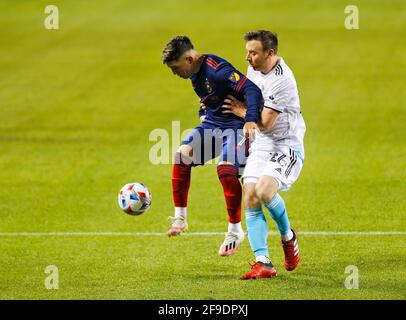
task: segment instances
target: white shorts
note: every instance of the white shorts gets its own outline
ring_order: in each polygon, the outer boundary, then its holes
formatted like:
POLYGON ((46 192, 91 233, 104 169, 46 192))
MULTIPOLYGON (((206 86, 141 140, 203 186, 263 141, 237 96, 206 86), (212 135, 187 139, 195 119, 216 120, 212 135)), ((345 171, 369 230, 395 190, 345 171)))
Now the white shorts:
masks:
POLYGON ((299 151, 295 151, 287 147, 279 146, 274 148, 271 152, 267 151, 254 150, 249 156, 247 160, 243 176, 243 183, 257 183, 261 176, 270 176, 275 178, 278 182, 279 186, 278 190, 283 191, 289 190, 290 188, 299 176, 303 165, 303 156, 299 151))

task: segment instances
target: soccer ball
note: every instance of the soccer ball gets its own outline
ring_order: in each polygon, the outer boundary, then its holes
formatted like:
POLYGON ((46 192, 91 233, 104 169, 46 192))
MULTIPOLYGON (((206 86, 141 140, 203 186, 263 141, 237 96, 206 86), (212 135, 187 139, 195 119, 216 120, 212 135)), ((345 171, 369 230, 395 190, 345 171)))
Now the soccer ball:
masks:
POLYGON ((144 184, 140 183, 132 182, 134 183, 129 183, 123 186, 119 192, 118 197, 118 202, 121 209, 126 213, 130 215, 139 215, 143 213, 148 210, 151 205, 152 197, 148 189, 144 184))

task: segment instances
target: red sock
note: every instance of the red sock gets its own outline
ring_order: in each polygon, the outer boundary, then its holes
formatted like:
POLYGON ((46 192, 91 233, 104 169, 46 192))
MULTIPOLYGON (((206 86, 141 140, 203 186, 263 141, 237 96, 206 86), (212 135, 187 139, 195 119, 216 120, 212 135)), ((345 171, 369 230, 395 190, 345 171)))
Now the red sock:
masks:
POLYGON ((175 156, 175 164, 173 165, 172 178, 172 189, 174 205, 176 207, 187 207, 188 193, 190 185, 191 175, 191 165, 184 163, 187 161, 182 161, 184 157, 183 155, 181 159, 179 152, 175 156))
POLYGON ((218 165, 217 170, 218 176, 223 187, 224 194, 227 206, 228 216, 228 222, 233 223, 237 223, 241 222, 241 210, 242 188, 238 178, 238 168, 233 165, 218 165))

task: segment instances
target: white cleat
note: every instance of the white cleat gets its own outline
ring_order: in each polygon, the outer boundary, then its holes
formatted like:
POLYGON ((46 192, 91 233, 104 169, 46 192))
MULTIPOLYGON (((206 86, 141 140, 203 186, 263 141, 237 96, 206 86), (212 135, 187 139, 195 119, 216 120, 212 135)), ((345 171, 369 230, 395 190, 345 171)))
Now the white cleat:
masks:
POLYGON ((241 244, 244 239, 244 233, 227 232, 225 235, 225 239, 221 246, 220 245, 219 254, 221 256, 228 256, 235 253, 241 244))
POLYGON ((168 229, 167 234, 170 238, 170 236, 175 236, 179 235, 183 232, 184 232, 188 229, 188 225, 185 218, 182 216, 178 216, 180 217, 168 217, 168 219, 171 223, 172 224, 170 228, 168 229))

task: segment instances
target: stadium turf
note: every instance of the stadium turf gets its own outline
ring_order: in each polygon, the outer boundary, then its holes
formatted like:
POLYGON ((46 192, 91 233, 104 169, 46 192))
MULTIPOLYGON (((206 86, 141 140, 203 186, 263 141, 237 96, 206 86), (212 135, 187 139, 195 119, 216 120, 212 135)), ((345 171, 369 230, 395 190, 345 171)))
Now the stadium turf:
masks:
MULTIPOLYGON (((345 30, 344 25, 346 1, 257 1, 249 5, 244 1, 187 1, 101 1, 53 1, 60 13, 60 30, 44 29, 46 1, 10 1, 0 1, 0 299, 406 299, 406 231, 405 214, 406 148, 404 72, 405 68, 406 5, 404 1, 358 1, 360 30, 345 30), (234 257, 222 258, 217 253, 223 235, 190 235, 172 239, 158 235, 104 235, 26 236, 20 232, 165 232, 168 226, 166 219, 172 212, 171 165, 153 165, 149 159, 150 148, 156 143, 148 139, 153 129, 162 128, 171 133, 172 121, 179 121, 182 131, 197 124, 198 101, 189 82, 175 77, 160 61, 161 48, 175 34, 188 34, 199 52, 219 54, 244 72, 246 68, 243 32, 261 28, 278 31, 280 44, 279 52, 294 71, 299 88, 302 110, 307 126, 305 141, 306 161, 300 178, 289 192, 283 194, 292 224, 298 231, 303 261, 296 271, 289 273, 283 270, 283 258, 278 236, 272 234, 269 239, 271 258, 279 272, 277 278, 244 282, 237 279, 249 269, 252 254, 247 239, 234 257), (131 217, 121 212, 117 203, 117 191, 129 181, 145 182, 153 194, 152 208, 142 216, 131 217), (59 268, 59 290, 48 290, 44 287, 45 267, 54 264, 59 268), (355 264, 359 271, 359 290, 344 287, 345 267, 355 264), (300 231, 350 232, 397 231, 404 234, 301 234, 300 231)), ((223 194, 213 165, 193 169, 189 205, 190 232, 224 232, 227 224, 223 194)), ((276 231, 275 224, 268 218, 271 231, 276 231)))

